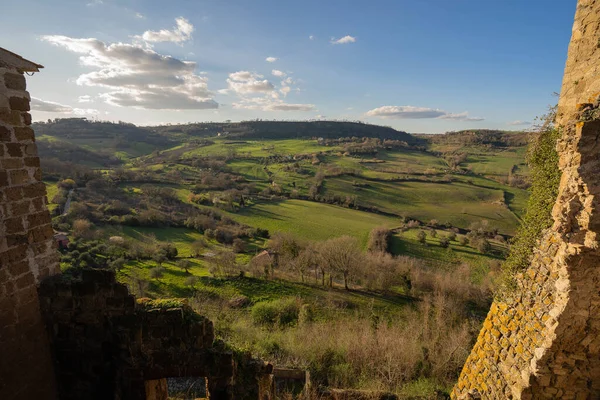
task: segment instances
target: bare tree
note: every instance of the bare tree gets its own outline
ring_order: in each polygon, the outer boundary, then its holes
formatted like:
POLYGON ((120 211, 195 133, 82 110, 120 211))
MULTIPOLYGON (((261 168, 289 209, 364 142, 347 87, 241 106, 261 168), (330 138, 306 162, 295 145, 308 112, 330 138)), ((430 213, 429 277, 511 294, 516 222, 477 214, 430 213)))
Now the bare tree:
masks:
POLYGON ((330 239, 322 243, 320 247, 320 260, 322 264, 326 266, 330 273, 330 286, 332 286, 332 274, 341 274, 344 280, 345 289, 349 290, 348 282, 351 276, 355 274, 362 263, 363 256, 358 241, 354 238, 347 236, 330 239))

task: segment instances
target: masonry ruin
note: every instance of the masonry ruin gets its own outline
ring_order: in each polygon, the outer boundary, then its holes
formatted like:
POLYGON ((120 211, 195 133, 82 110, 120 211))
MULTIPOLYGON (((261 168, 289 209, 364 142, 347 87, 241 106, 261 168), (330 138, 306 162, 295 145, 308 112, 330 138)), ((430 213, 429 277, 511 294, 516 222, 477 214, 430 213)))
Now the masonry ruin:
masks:
POLYGON ((600 211, 598 197, 600 190, 600 0, 579 0, 577 8, 560 97, 557 121, 562 133, 557 147, 560 158, 559 165, 562 172, 558 196, 552 212, 553 226, 545 232, 534 254, 530 267, 517 277, 518 288, 512 297, 494 302, 474 347, 464 366, 458 382, 452 394, 452 398, 515 399, 600 399, 600 252, 598 246, 600 227, 600 211))

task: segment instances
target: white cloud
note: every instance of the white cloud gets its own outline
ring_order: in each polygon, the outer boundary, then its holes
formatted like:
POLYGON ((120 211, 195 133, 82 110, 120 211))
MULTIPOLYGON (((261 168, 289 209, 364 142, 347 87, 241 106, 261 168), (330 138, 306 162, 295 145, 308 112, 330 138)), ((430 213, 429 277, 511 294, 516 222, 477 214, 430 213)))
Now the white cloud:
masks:
POLYGON ((274 91, 275 89, 274 85, 266 79, 262 79, 264 76, 247 71, 239 71, 234 73, 229 74, 229 78, 227 79, 228 89, 238 94, 243 95, 255 93, 265 93, 274 91))
POLYGON ((227 81, 228 89, 221 89, 218 93, 227 94, 234 94, 238 97, 238 101, 233 103, 232 107, 236 109, 242 109, 262 111, 314 111, 316 107, 312 104, 300 104, 284 102, 279 96, 285 97, 294 89, 290 86, 296 82, 281 71, 273 69, 272 74, 282 79, 280 85, 277 86, 258 73, 247 71, 239 71, 229 74, 227 81))
POLYGON ((532 125, 532 123, 531 121, 515 120, 517 121, 512 121, 507 123, 507 125, 515 126, 524 125, 532 125))
POLYGON ((383 106, 369 111, 364 115, 371 117, 375 117, 393 119, 443 119, 461 121, 482 121, 484 118, 474 117, 469 117, 467 112, 454 114, 438 109, 410 106, 383 106))
POLYGON ((345 44, 352 43, 356 42, 356 38, 352 36, 348 35, 338 39, 332 38, 331 39, 331 43, 334 44, 345 44))
POLYGON ((438 118, 443 119, 461 121, 483 121, 484 119, 485 118, 477 117, 469 117, 467 112, 461 112, 463 113, 459 113, 451 114, 453 113, 446 114, 438 118))
POLYGON ((105 3, 101 0, 94 0, 86 4, 89 8, 90 7, 98 5, 101 5, 105 3))
POLYGON ((136 12, 135 15, 136 18, 141 19, 145 19, 145 16, 142 14, 138 12, 136 12))
POLYGON ((147 42, 168 42, 181 43, 191 39, 191 36, 194 30, 194 27, 186 18, 180 17, 176 19, 176 26, 172 30, 164 29, 157 31, 147 31, 142 34, 141 38, 147 42))
POLYGON ((117 106, 129 106, 150 109, 218 109, 218 104, 212 99, 213 93, 208 90, 206 78, 196 73, 196 63, 191 61, 183 61, 176 58, 160 54, 139 44, 114 43, 108 44, 93 38, 72 38, 64 36, 43 36, 42 40, 64 48, 72 52, 82 54, 80 61, 82 65, 92 68, 94 71, 79 76, 76 81, 79 85, 103 87, 110 90, 100 96, 109 104, 117 106))
POLYGON ((268 57, 264 60, 270 63, 273 63, 277 61, 278 59, 279 58, 275 57, 269 56, 271 57, 268 57))
POLYGON ((413 119, 436 118, 447 114, 441 110, 428 108, 409 106, 383 106, 371 110, 366 113, 366 116, 373 117, 404 119, 413 119))
POLYGON ((285 96, 283 97, 287 96, 287 95, 291 90, 292 89, 288 86, 283 86, 280 88, 280 92, 285 96))
POLYGON ((314 35, 310 35, 309 38, 309 40, 314 40, 315 38, 315 36, 314 35))
POLYGON ((78 96, 78 102, 81 103, 88 103, 92 102, 92 97, 89 95, 78 96))
POLYGON ((88 109, 74 108, 68 105, 65 105, 55 102, 43 100, 38 98, 32 97, 31 102, 31 107, 33 111, 48 112, 54 113, 69 114, 81 115, 90 114, 99 114, 98 110, 92 109, 88 109))
POLYGON ((242 99, 240 102, 232 104, 233 108, 238 109, 243 109, 267 111, 300 111, 304 112, 316 110, 315 105, 311 104, 294 104, 286 103, 279 99, 275 98, 261 97, 263 98, 256 98, 242 99))

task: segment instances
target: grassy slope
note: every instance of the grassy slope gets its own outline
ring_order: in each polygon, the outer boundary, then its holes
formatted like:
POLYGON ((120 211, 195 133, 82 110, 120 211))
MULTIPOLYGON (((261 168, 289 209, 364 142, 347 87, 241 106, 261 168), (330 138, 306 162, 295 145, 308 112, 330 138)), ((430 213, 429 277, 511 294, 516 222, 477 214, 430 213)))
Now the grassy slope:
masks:
POLYGON ((275 203, 259 203, 243 209, 236 214, 230 213, 231 217, 247 225, 264 228, 272 232, 280 231, 291 232, 302 238, 313 240, 321 240, 344 235, 355 236, 365 245, 371 229, 378 226, 394 227, 399 225, 399 220, 393 218, 331 205, 299 200, 286 200, 275 203))

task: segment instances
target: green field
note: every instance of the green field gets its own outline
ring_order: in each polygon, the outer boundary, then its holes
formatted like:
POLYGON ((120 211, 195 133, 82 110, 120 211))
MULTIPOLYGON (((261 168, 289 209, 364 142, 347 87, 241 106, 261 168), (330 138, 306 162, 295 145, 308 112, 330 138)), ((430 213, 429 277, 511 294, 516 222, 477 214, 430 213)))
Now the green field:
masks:
POLYGON ((237 213, 228 215, 240 222, 252 226, 267 229, 272 233, 277 231, 293 233, 299 237, 311 240, 322 240, 345 235, 356 237, 364 245, 367 240, 369 232, 375 227, 380 226, 393 227, 399 225, 400 221, 395 218, 324 204, 299 200, 286 200, 274 203, 259 203, 243 209, 237 213))

